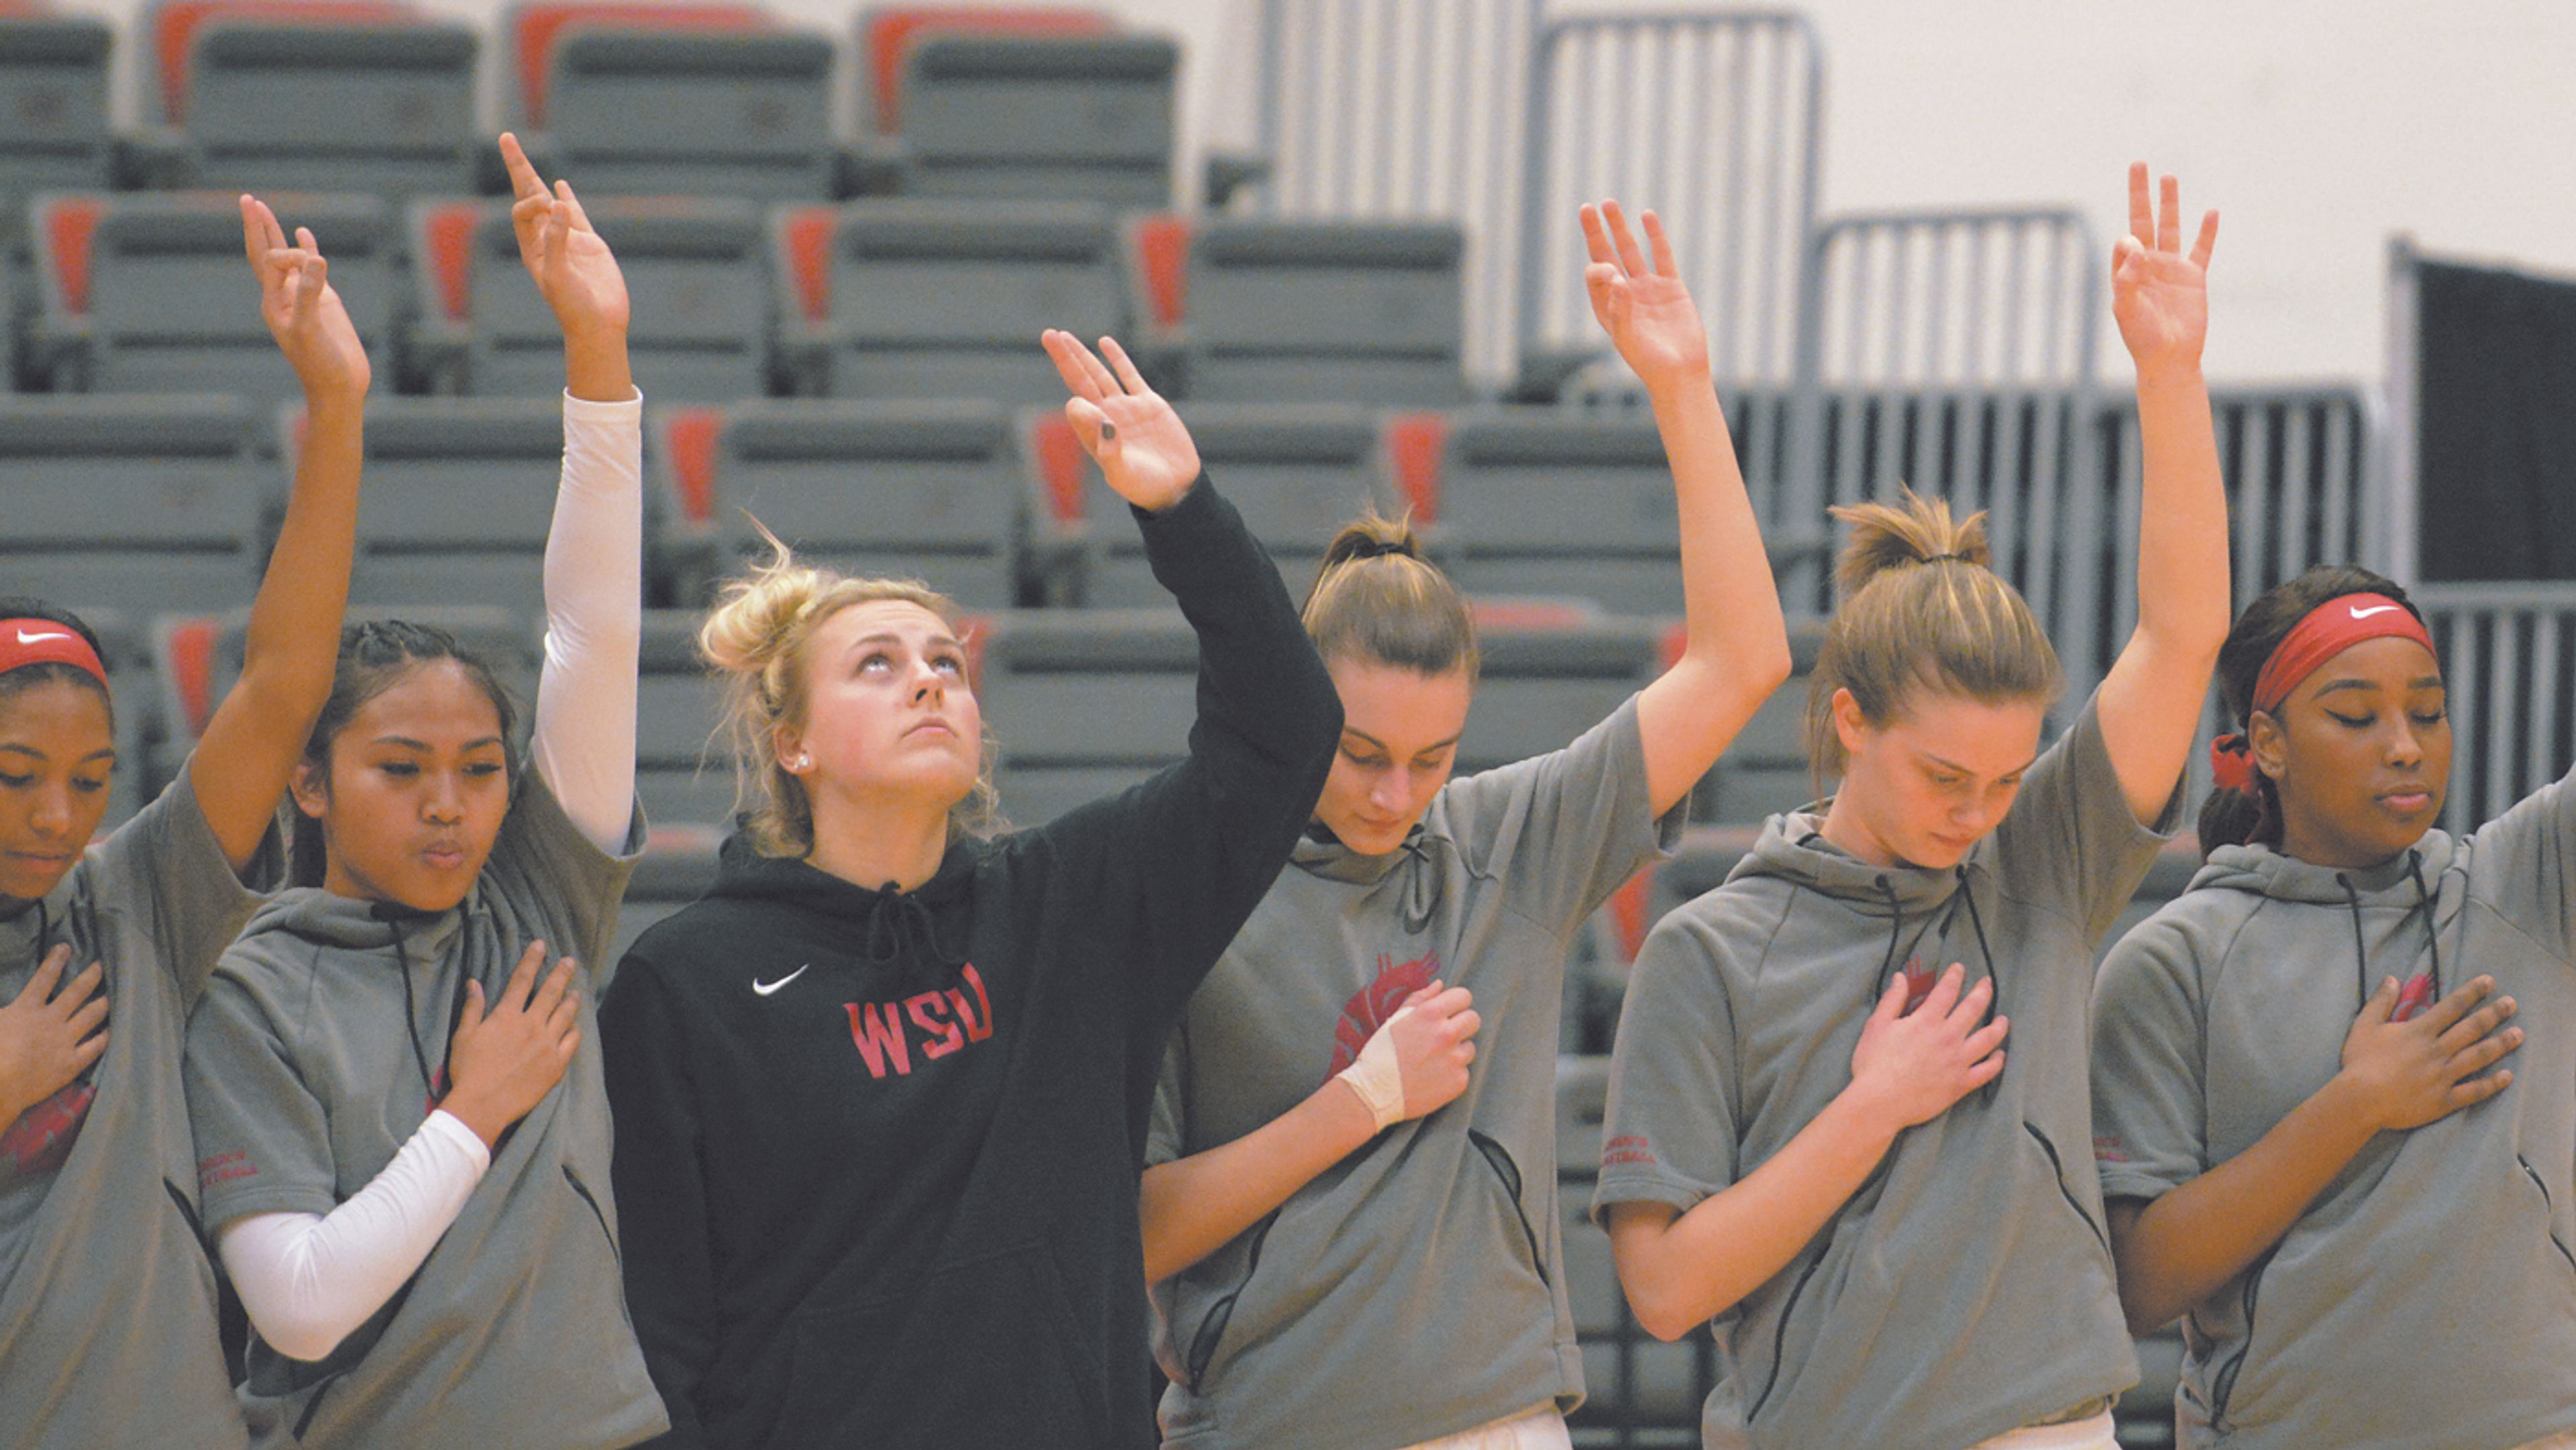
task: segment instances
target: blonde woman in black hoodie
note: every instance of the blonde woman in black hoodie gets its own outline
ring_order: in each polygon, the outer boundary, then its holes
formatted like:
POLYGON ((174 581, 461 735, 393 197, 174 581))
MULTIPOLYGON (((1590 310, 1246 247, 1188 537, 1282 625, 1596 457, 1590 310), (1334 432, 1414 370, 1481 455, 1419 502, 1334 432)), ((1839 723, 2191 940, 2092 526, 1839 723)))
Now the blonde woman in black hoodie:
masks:
POLYGON ((1067 333, 1044 341, 1073 394, 1067 412, 1110 485, 1134 506, 1153 568, 1199 633, 1199 713, 1185 763, 1035 830, 989 836, 989 750, 952 607, 918 583, 839 577, 786 556, 730 587, 700 641, 729 688, 750 809, 708 896, 638 940, 603 1013, 629 1301, 678 1446, 1116 1446, 1151 1435, 1137 1194, 1146 1118, 1163 1040, 1189 995, 1278 874, 1324 780, 1341 722, 1337 698, 1274 568, 1205 478, 1185 428, 1110 339, 1097 356, 1067 333))

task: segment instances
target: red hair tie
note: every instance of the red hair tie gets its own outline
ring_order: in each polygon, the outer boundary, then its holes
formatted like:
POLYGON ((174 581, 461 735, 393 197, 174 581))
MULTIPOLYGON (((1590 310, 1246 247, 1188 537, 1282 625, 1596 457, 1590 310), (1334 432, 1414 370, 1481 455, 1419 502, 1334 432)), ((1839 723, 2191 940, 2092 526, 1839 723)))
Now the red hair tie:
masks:
POLYGON ((0 674, 39 663, 59 663, 79 668, 96 679, 103 688, 107 686, 107 674, 97 654, 78 631, 58 621, 41 618, 0 619, 0 674))
POLYGON ((2210 746, 2210 757, 2214 783, 2218 788, 2256 794, 2255 772, 2250 753, 2250 743, 2244 734, 2229 734, 2213 739, 2210 746))

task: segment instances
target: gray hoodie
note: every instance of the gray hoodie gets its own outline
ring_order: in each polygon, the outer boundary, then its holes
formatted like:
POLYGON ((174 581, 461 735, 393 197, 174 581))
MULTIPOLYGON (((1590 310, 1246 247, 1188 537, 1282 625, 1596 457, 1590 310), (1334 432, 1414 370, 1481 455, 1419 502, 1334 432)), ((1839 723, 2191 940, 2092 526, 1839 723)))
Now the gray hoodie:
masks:
POLYGON ((288 889, 259 911, 222 960, 187 1030, 187 1088, 209 1231, 245 1215, 281 1211, 326 1214, 371 1182, 430 1112, 415 1042, 440 1078, 467 977, 495 1001, 527 942, 539 938, 583 967, 582 1041, 561 1082, 503 1138, 484 1177, 408 1286, 320 1362, 292 1361, 254 1338, 242 1398, 256 1445, 475 1450, 521 1445, 556 1450, 630 1445, 667 1427, 625 1312, 609 1174, 610 1126, 590 999, 605 985, 615 910, 634 856, 608 857, 573 826, 535 772, 528 772, 484 870, 460 906, 430 916, 306 888, 288 889))
MULTIPOLYGON (((71 942, 74 972, 102 961, 110 1008, 107 1049, 92 1072, 97 1094, 67 1158, 55 1172, 0 1179, 0 1444, 21 1447, 151 1446, 159 1450, 237 1450, 245 1441, 217 1341, 216 1276, 196 1233, 197 1197, 179 1068, 184 1022, 220 952, 260 900, 233 871, 206 821, 184 768, 161 796, 83 857, 52 893, 0 928, 0 1000, 15 998, 50 945, 71 942)), ((272 832, 245 876, 264 887, 278 880, 282 856, 272 832)))
POLYGON ((1671 913, 1652 931, 1635 968, 1614 1052, 1596 1216, 1615 1203, 1649 1200, 1687 1211, 1774 1156, 1850 1082, 1851 1052, 1892 972, 1935 973, 1954 961, 1995 980, 1998 1008, 2012 1019, 2007 1068, 1993 1084, 1901 1136, 1879 1170, 1785 1269, 1716 1322, 1721 1377, 1702 1418, 1710 1446, 1958 1450, 2016 1427, 2062 1416, 2134 1384, 2138 1372, 2117 1299, 2096 1177, 2085 1171, 2087 1021, 2095 944, 2149 868, 2161 837, 2139 825, 2119 785, 2089 702, 2069 732, 2034 763, 2007 818, 1953 870, 1871 867, 1824 843, 1814 812, 1776 816, 1724 885, 1671 913))
POLYGON ((2518 1001, 2527 1041, 2507 1060, 2516 1082, 2496 1098, 2409 1132, 2379 1134, 2272 1251, 2189 1313, 2177 1408, 2184 1447, 2500 1450, 2576 1429, 2576 962, 2576 782, 2560 780, 2464 839, 2431 831, 2408 853, 2374 870, 2335 871, 2258 847, 2219 847, 2185 893, 2129 933, 2110 953, 2098 990, 2093 1071, 2096 1148, 2104 1194, 2151 1199, 2240 1154, 2338 1073, 2343 1043, 2367 995, 2391 976, 2428 1001, 2483 973, 2518 1001))
POLYGON ((1600 903, 1674 840, 1681 813, 1652 818, 1634 698, 1564 750, 1449 783, 1400 851, 1373 857, 1306 840, 1191 1002, 1169 1050, 1148 1144, 1148 1162, 1166 1162, 1234 1140, 1288 1111, 1341 1068, 1412 990, 1435 978, 1472 990, 1483 1023, 1466 1092, 1426 1117, 1394 1125, 1207 1259, 1156 1287, 1158 1359, 1174 1382, 1161 1407, 1165 1445, 1193 1450, 1392 1450, 1551 1403, 1571 1410, 1583 1396, 1581 1361, 1566 1297, 1555 1186, 1554 1091, 1563 973, 1571 935, 1600 903))

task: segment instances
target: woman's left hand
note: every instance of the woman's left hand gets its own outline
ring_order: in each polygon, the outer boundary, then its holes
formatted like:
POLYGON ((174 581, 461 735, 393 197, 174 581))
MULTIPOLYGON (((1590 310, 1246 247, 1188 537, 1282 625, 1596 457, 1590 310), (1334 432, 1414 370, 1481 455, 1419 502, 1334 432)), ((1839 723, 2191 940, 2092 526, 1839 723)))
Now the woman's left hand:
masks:
POLYGON ((1656 213, 1648 211, 1640 216, 1654 264, 1650 268, 1616 200, 1581 207, 1580 218, 1590 259, 1584 278, 1594 314, 1627 364, 1649 388, 1705 381, 1711 373, 1706 329, 1685 284, 1680 280, 1672 248, 1656 213))
POLYGON ((606 332, 624 335, 630 321, 629 300, 619 267, 608 245, 593 228, 569 183, 559 178, 549 192, 512 133, 503 133, 499 143, 516 195, 511 216, 523 262, 568 337, 606 332))
POLYGON ((1043 344, 1073 396, 1066 404, 1066 413, 1083 445, 1112 489, 1137 508, 1156 513, 1179 501, 1199 475, 1200 459, 1185 426, 1167 401, 1153 391, 1113 337, 1099 340, 1107 363, 1067 331, 1051 329, 1042 334, 1043 344))

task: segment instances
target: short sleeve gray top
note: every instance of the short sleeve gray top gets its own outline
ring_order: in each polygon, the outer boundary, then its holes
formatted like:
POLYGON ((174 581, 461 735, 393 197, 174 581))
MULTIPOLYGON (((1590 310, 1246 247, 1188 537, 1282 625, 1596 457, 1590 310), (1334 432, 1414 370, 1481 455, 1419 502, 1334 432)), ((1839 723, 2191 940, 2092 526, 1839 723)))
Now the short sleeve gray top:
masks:
POLYGON ((1193 999, 1170 1047, 1149 1137, 1148 1162, 1165 1162, 1229 1142, 1289 1111, 1340 1069, 1411 991, 1435 979, 1470 989, 1483 1022, 1466 1093, 1425 1118, 1398 1124, 1299 1192, 1274 1216, 1154 1291, 1164 1320, 1158 1353, 1175 1382, 1161 1412, 1166 1445, 1299 1450, 1431 1440, 1551 1401, 1570 1409, 1582 1396, 1581 1362, 1563 1289, 1554 1167, 1554 1088, 1563 974, 1571 936, 1594 909, 1673 842, 1681 813, 1653 817, 1634 698, 1564 750, 1450 783, 1400 850, 1374 858, 1308 839, 1193 999))
POLYGON ((244 1437, 216 1340, 216 1280, 196 1230, 197 1198, 181 1077, 183 1024, 220 952, 281 874, 282 850, 273 830, 243 873, 236 874, 204 817, 184 764, 173 784, 132 819, 90 850, 51 894, 0 925, 0 1001, 16 996, 52 944, 72 943, 74 970, 101 961, 110 1005, 107 1049, 92 1071, 97 1095, 60 1169, 0 1186, 0 1420, 30 1445, 240 1446, 244 1437))
POLYGON ((319 1363, 291 1361, 255 1339, 243 1396, 257 1443, 408 1446, 487 1450, 498 1444, 617 1447, 658 1432, 665 1422, 625 1316, 608 1175, 609 1123, 591 1007, 604 983, 616 907, 635 857, 604 854, 566 818, 540 777, 528 772, 481 876, 460 906, 438 914, 409 913, 302 887, 280 893, 225 954, 189 1029, 186 1080, 209 1227, 271 1211, 326 1213, 370 1183, 432 1110, 414 1039, 441 1077, 462 982, 471 978, 495 1001, 530 941, 580 962, 582 1042, 559 1084, 503 1138, 483 1179, 406 1290, 319 1363))
POLYGON ((2107 957, 2097 991, 2093 1068, 2096 1159, 2105 1194, 2151 1200, 2244 1153, 2334 1078, 2361 1002, 2386 977, 2417 986, 2408 1006, 2487 974, 2518 1003, 2526 1042, 2505 1060, 2516 1079, 2500 1096, 2408 1132, 2378 1134, 2270 1251, 2184 1316, 2186 1355, 2177 1408, 2182 1445, 2269 1450, 2320 1445, 2385 1450, 2424 1444, 2423 1426, 2443 1426, 2443 1444, 2516 1446, 2576 1429, 2576 779, 2557 781, 2465 838, 2429 831, 2410 852, 2373 869, 2333 870, 2254 845, 2216 848, 2187 891, 2127 934, 2107 957))
POLYGON ((1742 1179, 1780 1150, 1850 1083, 1852 1051, 1884 985, 1896 971, 1922 978, 1956 962, 1996 982, 1997 1008, 2012 1019, 2007 1068, 1994 1084, 1901 1136, 1877 1172, 1788 1267, 1716 1322, 1724 1372, 1706 1413, 1711 1430, 1769 1448, 1856 1445, 1954 1450, 2126 1388, 2137 1374, 2116 1296, 2097 1183, 2087 1163, 2086 1042, 2094 946, 2145 874, 2163 837, 2135 819, 2088 703, 2068 732, 2034 763, 2006 819, 1953 870, 1867 866, 1824 842, 1817 813, 1776 816, 1724 885, 1669 914, 1650 934, 1633 972, 1614 1054, 1596 1215, 1621 1202, 1658 1202, 1685 1211, 1742 1179))

